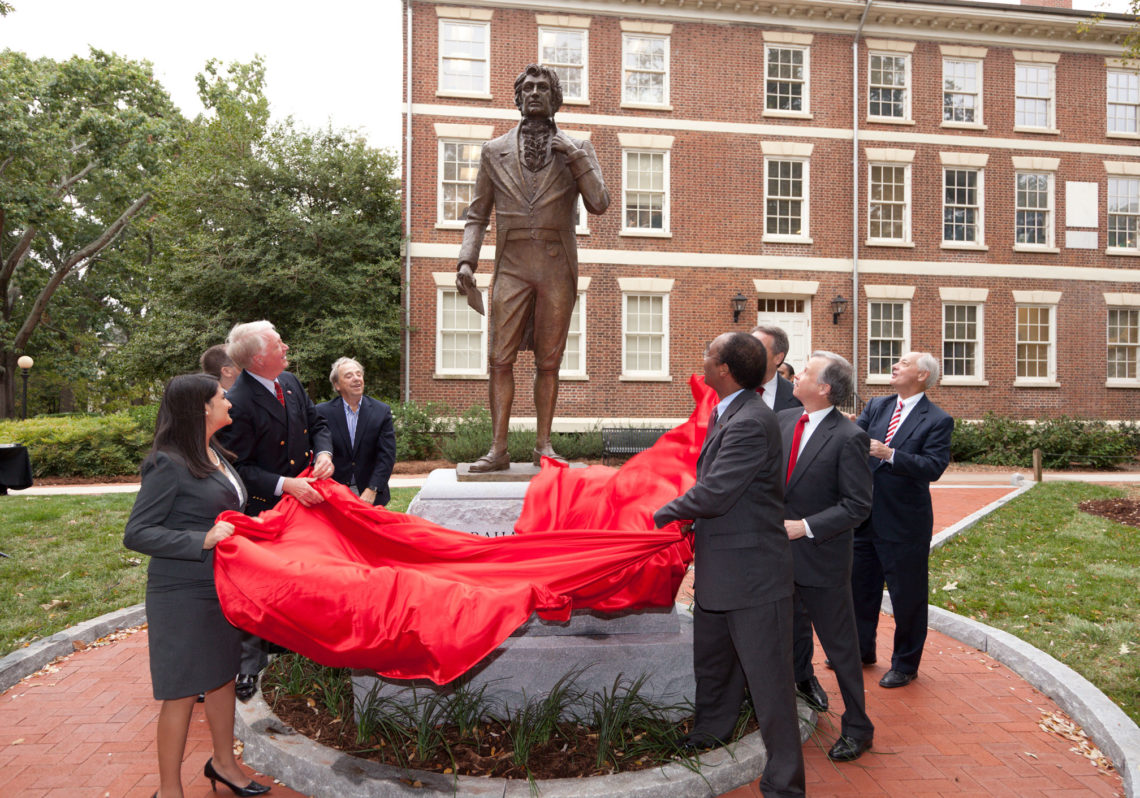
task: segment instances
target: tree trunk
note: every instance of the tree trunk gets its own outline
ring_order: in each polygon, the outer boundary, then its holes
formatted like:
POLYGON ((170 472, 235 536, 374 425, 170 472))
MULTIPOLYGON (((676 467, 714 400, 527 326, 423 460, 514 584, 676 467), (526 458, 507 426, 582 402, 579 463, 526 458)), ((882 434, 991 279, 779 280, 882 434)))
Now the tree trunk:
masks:
POLYGON ((0 418, 16 418, 15 384, 18 368, 16 364, 17 358, 16 353, 8 350, 2 350, 0 354, 0 418))

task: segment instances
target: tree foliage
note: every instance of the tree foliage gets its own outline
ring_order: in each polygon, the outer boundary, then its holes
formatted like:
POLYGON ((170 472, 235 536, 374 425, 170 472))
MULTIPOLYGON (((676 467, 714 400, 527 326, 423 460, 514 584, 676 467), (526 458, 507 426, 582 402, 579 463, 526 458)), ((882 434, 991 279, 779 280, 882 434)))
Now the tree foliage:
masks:
POLYGON ((182 119, 148 65, 94 49, 88 55, 58 62, 46 58, 34 59, 8 49, 0 53, 0 417, 13 415, 17 356, 25 352, 36 356, 38 379, 73 385, 94 378, 100 353, 114 342, 122 283, 133 279, 146 244, 123 236, 150 201, 156 180, 167 166, 182 119))
POLYGON ((223 69, 213 61, 199 78, 199 93, 208 112, 191 125, 177 164, 160 187, 158 227, 161 232, 150 301, 140 331, 123 350, 122 370, 136 379, 163 380, 175 373, 196 368, 198 355, 207 347, 223 341, 232 324, 264 318, 271 320, 291 347, 292 367, 314 397, 329 396, 328 369, 337 356, 353 356, 364 365, 371 393, 396 392, 400 345, 399 274, 399 204, 395 157, 343 131, 302 131, 291 120, 270 127, 260 60, 223 69))

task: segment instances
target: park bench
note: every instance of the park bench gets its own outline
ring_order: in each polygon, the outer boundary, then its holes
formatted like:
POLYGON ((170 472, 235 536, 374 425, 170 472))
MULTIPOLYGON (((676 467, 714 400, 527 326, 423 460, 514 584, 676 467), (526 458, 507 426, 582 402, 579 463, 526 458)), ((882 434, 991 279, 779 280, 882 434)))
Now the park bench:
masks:
POLYGON ((603 463, 608 464, 612 458, 626 459, 651 447, 668 429, 664 428, 630 427, 603 427, 601 431, 603 446, 603 463))

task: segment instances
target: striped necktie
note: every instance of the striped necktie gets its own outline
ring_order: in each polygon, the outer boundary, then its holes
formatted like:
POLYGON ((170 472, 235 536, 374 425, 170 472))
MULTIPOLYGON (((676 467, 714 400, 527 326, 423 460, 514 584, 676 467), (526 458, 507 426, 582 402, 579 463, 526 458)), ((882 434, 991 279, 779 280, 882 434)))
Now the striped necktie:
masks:
POLYGON ((904 405, 902 400, 900 399, 889 423, 887 431, 883 443, 889 444, 897 430, 900 423, 902 410, 904 405))

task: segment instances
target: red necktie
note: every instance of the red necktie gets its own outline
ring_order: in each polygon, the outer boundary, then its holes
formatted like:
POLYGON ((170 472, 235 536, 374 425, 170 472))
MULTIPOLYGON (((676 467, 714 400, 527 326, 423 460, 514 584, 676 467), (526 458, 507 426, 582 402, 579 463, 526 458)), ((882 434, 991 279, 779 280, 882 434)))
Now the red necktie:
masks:
POLYGON ((798 457, 798 453, 803 431, 809 419, 809 415, 805 412, 797 421, 793 437, 789 458, 786 479, 786 483, 789 482, 795 467, 798 457))
POLYGON ((285 405, 284 394, 279 382, 275 380, 274 382, 275 394, 277 399, 283 407, 285 405))
POLYGON ((890 421, 888 427, 883 443, 888 445, 897 430, 900 423, 903 406, 902 400, 899 400, 898 404, 890 421))

